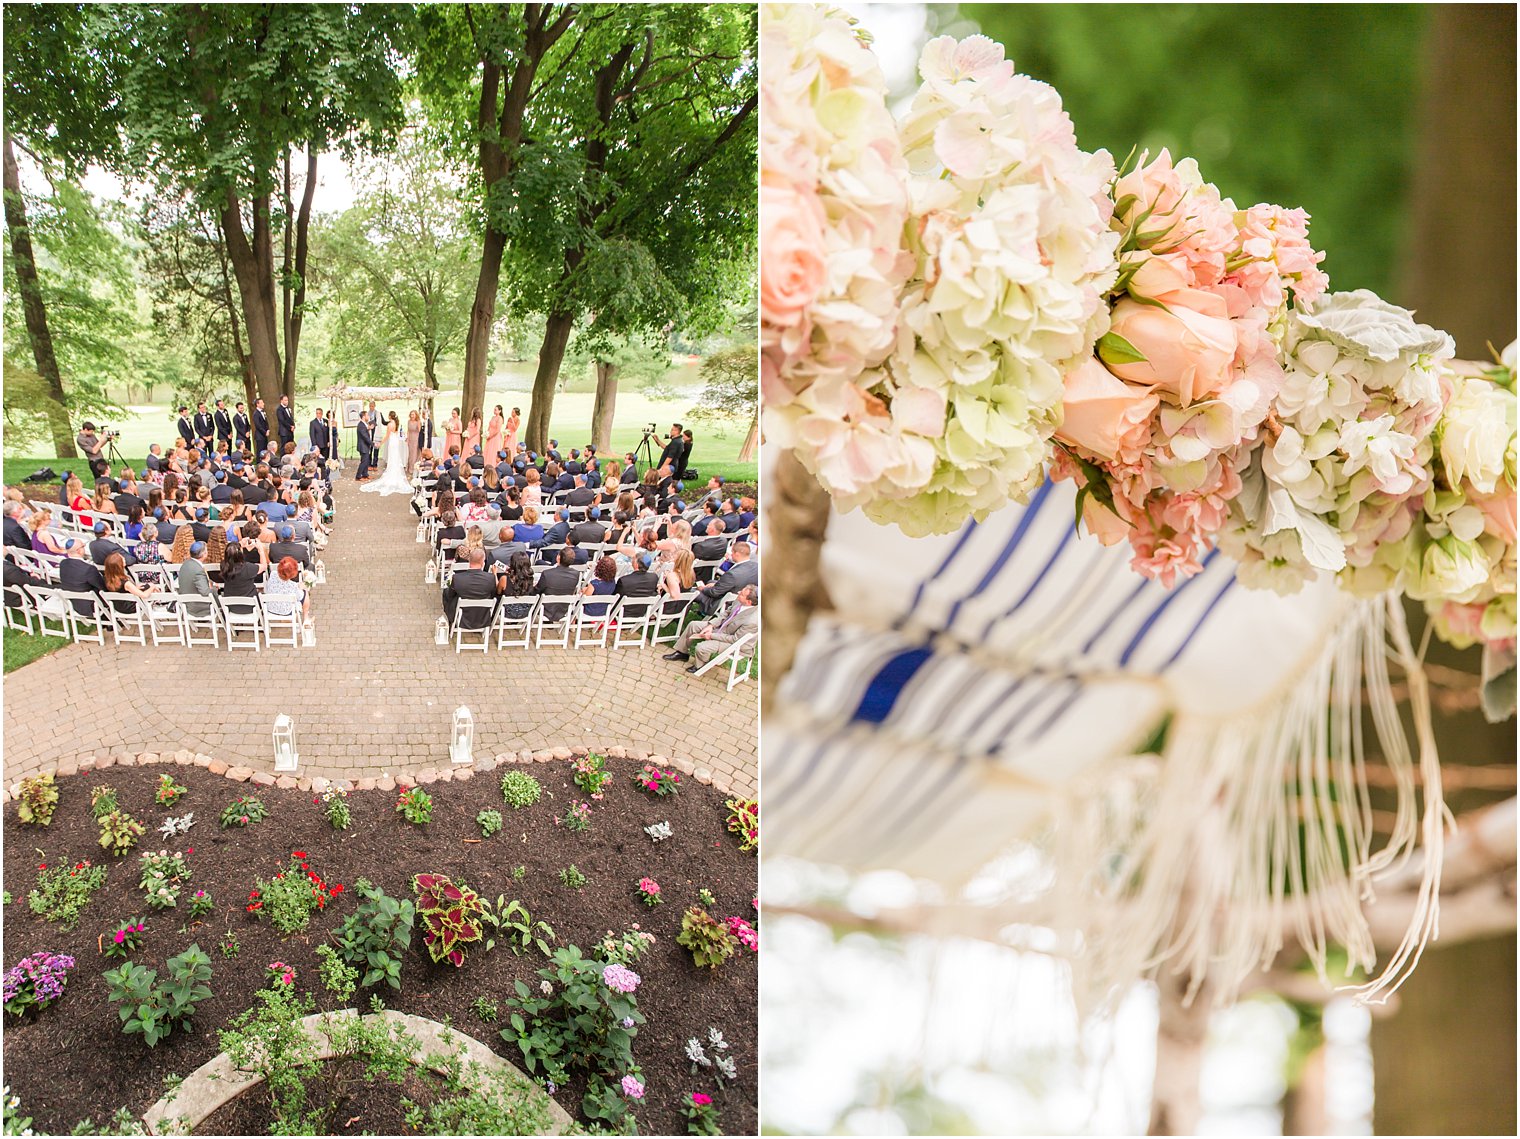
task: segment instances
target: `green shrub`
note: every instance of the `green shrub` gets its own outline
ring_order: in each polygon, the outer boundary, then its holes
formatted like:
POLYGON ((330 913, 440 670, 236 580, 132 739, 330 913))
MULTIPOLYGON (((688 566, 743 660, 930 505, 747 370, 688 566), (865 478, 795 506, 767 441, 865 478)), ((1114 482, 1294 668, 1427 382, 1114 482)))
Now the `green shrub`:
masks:
POLYGON ((167 961, 168 984, 158 984, 158 972, 129 962, 103 974, 109 989, 109 1002, 120 1005, 118 1013, 123 1023, 123 1033, 142 1035, 150 1048, 169 1036, 175 1029, 188 1027, 198 1003, 213 995, 208 983, 212 977, 209 957, 195 943, 167 961))
POLYGON ((494 1023, 499 1017, 499 1009, 498 1004, 481 995, 472 1002, 471 1008, 481 1020, 487 1023, 494 1023))
POLYGON ((499 1069, 489 1070, 471 1062, 451 1070, 445 1081, 448 1094, 437 1096, 426 1109, 414 1104, 408 1106, 406 1122, 413 1130, 426 1135, 525 1135, 548 1134, 552 1123, 545 1095, 518 1073, 499 1069))
POLYGON ((349 792, 341 788, 329 788, 319 793, 324 817, 332 828, 339 831, 345 830, 351 825, 351 811, 347 801, 349 792))
POLYGON ((31 825, 46 826, 50 824, 59 796, 52 772, 23 779, 19 789, 17 815, 19 822, 31 825))
POLYGON ((461 968, 466 956, 466 946, 483 939, 482 904, 478 894, 465 885, 455 883, 445 875, 425 872, 414 877, 413 887, 418 896, 417 913, 425 930, 424 941, 430 956, 435 963, 446 961, 461 968))
MULTIPOLYGON (((481 921, 503 939, 516 955, 535 947, 546 956, 550 954, 550 945, 556 938, 554 930, 547 922, 533 920, 525 905, 520 901, 498 896, 494 905, 482 904, 481 921)), ((487 952, 495 947, 496 937, 486 939, 487 952)))
POLYGON ((480 829, 483 838, 489 838, 503 829, 503 821, 500 812, 493 810, 481 810, 476 817, 476 821, 480 829))
POLYGON ((262 821, 268 817, 269 811, 260 800, 252 796, 239 796, 220 813, 220 823, 223 829, 235 826, 246 827, 262 821))
POLYGON ((89 901, 92 895, 104 885, 106 880, 106 868, 93 866, 87 859, 72 865, 48 868, 46 863, 41 864, 37 887, 28 893, 28 902, 31 910, 51 922, 59 922, 64 930, 70 930, 77 924, 81 910, 89 901))
POLYGON ((430 822, 433 803, 432 797, 420 788, 411 788, 404 791, 399 795, 395 809, 414 825, 422 825, 430 822))
POLYGON ((559 877, 562 885, 572 889, 579 890, 587 884, 588 878, 573 864, 559 872, 559 877))
POLYGON ((99 843, 109 854, 120 857, 128 853, 145 833, 146 829, 145 825, 137 821, 124 810, 117 808, 98 816, 97 821, 100 830, 99 843))
POLYGON ((175 908, 184 885, 190 876, 189 866, 180 852, 170 853, 162 851, 156 853, 146 852, 140 856, 140 872, 139 887, 144 891, 148 906, 157 909, 175 908))
POLYGON ((542 787, 535 777, 523 771, 513 770, 503 775, 501 782, 501 790, 505 802, 514 809, 521 809, 532 805, 538 801, 542 793, 542 787))
POLYGON ((365 879, 359 879, 353 886, 363 899, 354 913, 345 918, 334 935, 338 953, 348 964, 364 971, 360 986, 367 987, 384 981, 392 988, 399 989, 403 954, 410 945, 415 921, 415 907, 411 900, 391 898, 365 879))
POLYGON ((683 916, 681 931, 676 938, 677 943, 691 950, 696 966, 717 968, 738 949, 738 941, 723 923, 698 906, 688 907, 683 916))
POLYGON ((116 790, 108 785, 98 785, 92 789, 90 798, 92 814, 97 820, 118 809, 118 799, 116 790))
POLYGON ((315 953, 319 960, 318 975, 324 987, 342 1002, 347 1002, 353 994, 359 982, 359 971, 345 963, 337 950, 326 944, 316 946, 315 953))
POLYGON ((310 869, 303 852, 293 852, 291 860, 283 871, 269 880, 258 880, 245 909, 263 920, 268 920, 280 934, 287 935, 305 929, 314 913, 324 909, 329 898, 343 889, 341 885, 330 886, 310 869))

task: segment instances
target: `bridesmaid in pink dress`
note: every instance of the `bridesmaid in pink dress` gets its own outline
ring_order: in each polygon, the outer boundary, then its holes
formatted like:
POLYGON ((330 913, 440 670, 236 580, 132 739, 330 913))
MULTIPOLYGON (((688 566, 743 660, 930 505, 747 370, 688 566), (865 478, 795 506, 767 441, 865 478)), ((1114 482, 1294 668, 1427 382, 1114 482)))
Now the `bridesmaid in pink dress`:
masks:
POLYGON ((496 405, 489 421, 486 439, 484 447, 484 458, 487 466, 495 466, 499 460, 499 453, 502 449, 503 441, 503 418, 501 405, 496 405))
POLYGON ((520 408, 514 407, 505 425, 505 430, 503 442, 503 449, 507 451, 509 463, 515 459, 517 450, 517 438, 520 426, 520 408))
POLYGON ((462 459, 467 460, 474 452, 474 448, 481 442, 481 416, 477 410, 472 416, 464 434, 464 444, 461 454, 462 459))
POLYGON ((444 455, 450 454, 453 448, 462 447, 462 432, 463 426, 459 408, 455 407, 446 425, 446 439, 444 455))

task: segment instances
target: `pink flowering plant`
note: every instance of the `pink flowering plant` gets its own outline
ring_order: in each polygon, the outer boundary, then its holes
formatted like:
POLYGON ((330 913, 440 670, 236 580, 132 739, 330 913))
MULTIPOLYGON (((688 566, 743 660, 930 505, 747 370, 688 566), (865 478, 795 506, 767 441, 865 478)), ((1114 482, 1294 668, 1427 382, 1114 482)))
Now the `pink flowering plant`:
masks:
POLYGON ((266 982, 277 987, 281 986, 292 987, 296 976, 294 967, 282 961, 272 961, 265 967, 266 982))
POLYGON ((40 951, 26 957, 5 972, 3 979, 3 998, 5 1011, 20 1016, 34 1010, 44 1009, 62 996, 66 987, 68 973, 74 969, 76 962, 72 956, 40 951))
POLYGON ((214 902, 210 893, 203 889, 198 889, 191 896, 188 906, 188 911, 191 918, 201 918, 214 911, 214 902))
POLYGON ((634 776, 634 782, 642 789, 661 797, 677 794, 680 789, 681 777, 678 771, 662 769, 652 764, 645 764, 634 776))
POLYGON ((134 917, 103 936, 101 944, 102 951, 107 957, 116 958, 128 957, 139 949, 142 943, 142 936, 146 930, 145 919, 134 917))
POLYGON ((699 1135, 718 1135, 722 1134, 718 1112, 714 1106, 712 1097, 705 1093, 690 1093, 683 1101, 683 1111, 688 1121, 688 1133, 699 1135))
POLYGON ((603 796, 603 787, 612 780, 612 773, 607 770, 604 757, 595 753, 589 753, 585 756, 572 759, 571 763, 574 783, 594 801, 599 801, 603 796))
POLYGON ((728 930, 743 947, 753 953, 758 953, 759 947, 759 937, 758 933, 752 924, 740 916, 731 916, 723 920, 728 930))
POLYGON ((563 816, 554 816, 554 823, 572 832, 583 832, 589 829, 591 825, 591 812, 590 803, 583 801, 577 801, 570 806, 563 816))
POLYGON ((664 903, 659 883, 648 877, 641 877, 636 886, 636 894, 646 906, 652 907, 664 903))

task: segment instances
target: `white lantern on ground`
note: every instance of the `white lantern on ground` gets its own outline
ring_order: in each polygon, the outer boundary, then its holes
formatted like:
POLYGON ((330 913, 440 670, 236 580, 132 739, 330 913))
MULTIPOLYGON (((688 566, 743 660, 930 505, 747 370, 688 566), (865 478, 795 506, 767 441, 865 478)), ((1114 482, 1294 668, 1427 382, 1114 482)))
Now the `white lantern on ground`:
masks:
POLYGON ((275 762, 275 771, 294 772, 300 759, 296 749, 293 720, 286 714, 280 713, 274 722, 273 735, 275 762))
POLYGON ((318 559, 315 562, 315 584, 325 584, 327 579, 325 569, 324 560, 318 559))
POLYGON ((423 522, 419 522, 416 529, 416 541, 419 545, 426 542, 426 524, 423 522))
POLYGON ((429 584, 433 584, 437 582, 437 574, 435 562, 431 559, 426 563, 425 574, 425 583, 429 584))
POLYGON ((469 709, 463 705, 454 711, 452 738, 450 749, 451 762, 455 764, 469 764, 473 762, 472 753, 474 728, 473 717, 469 709))
POLYGON ((449 636, 449 625, 447 619, 443 616, 438 616, 435 627, 435 643, 438 645, 447 645, 449 636))

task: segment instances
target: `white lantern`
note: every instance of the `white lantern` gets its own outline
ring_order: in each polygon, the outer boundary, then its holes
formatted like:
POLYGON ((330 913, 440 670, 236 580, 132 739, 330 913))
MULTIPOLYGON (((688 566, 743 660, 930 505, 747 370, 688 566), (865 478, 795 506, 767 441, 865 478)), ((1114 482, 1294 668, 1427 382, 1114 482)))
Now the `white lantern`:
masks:
POLYGON ((419 545, 426 542, 426 524, 423 522, 419 522, 416 529, 416 541, 419 545))
POLYGON ((273 730, 273 738, 275 757, 275 771, 295 772, 300 757, 296 750, 293 721, 288 715, 281 713, 276 718, 273 730))
POLYGON ((451 762, 455 764, 469 764, 473 762, 472 753, 474 726, 472 714, 466 706, 460 706, 454 711, 452 739, 450 748, 451 762))
POLYGON ((447 645, 449 634, 449 627, 447 619, 442 615, 437 618, 435 629, 435 644, 440 645, 447 645))
POLYGON ((302 631, 303 639, 303 647, 312 648, 316 647, 316 636, 315 631, 314 618, 309 618, 304 622, 302 631))
POLYGON ((325 564, 322 559, 317 559, 315 563, 315 584, 326 584, 325 564))
POLYGON ((433 584, 437 582, 437 571, 434 561, 430 559, 426 565, 425 574, 425 582, 428 584, 433 584))

